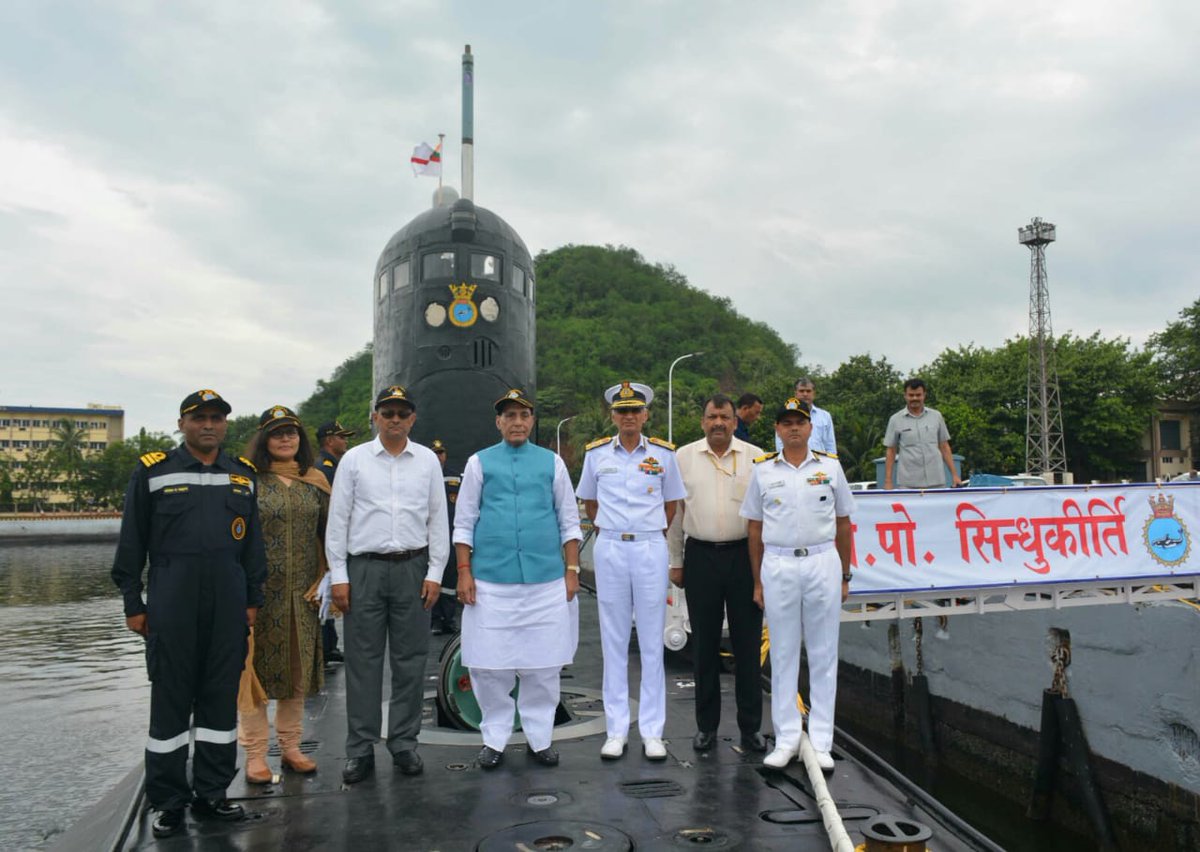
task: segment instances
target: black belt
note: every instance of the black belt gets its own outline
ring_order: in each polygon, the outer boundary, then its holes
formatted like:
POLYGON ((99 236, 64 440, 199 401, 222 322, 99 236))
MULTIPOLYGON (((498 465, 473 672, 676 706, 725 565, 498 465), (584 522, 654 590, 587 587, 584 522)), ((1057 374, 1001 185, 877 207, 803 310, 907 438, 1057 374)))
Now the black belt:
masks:
POLYGON ((428 546, 417 549, 386 553, 365 553, 356 555, 372 560, 392 562, 400 562, 409 560, 427 553, 428 546))
POLYGON ((721 541, 717 542, 702 540, 695 538, 688 538, 688 543, 693 543, 698 546, 713 549, 722 549, 746 546, 748 542, 746 538, 728 541, 721 541))

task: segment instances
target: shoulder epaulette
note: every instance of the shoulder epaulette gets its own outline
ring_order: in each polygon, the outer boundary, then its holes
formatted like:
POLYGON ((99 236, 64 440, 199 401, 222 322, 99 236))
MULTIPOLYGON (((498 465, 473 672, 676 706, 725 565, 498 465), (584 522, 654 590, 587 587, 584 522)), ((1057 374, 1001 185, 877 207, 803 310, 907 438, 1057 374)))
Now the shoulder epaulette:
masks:
POLYGON ((149 468, 165 460, 167 457, 165 452, 155 451, 140 456, 140 461, 145 467, 149 468))
POLYGON ((770 460, 775 458, 780 454, 777 452, 772 452, 756 457, 753 461, 753 463, 756 464, 770 460))
POLYGON ((813 453, 818 456, 829 458, 836 460, 838 457, 836 453, 830 453, 822 451, 813 450, 813 453))
POLYGON ((244 465, 257 474, 257 469, 255 465, 249 460, 243 456, 238 456, 237 460, 244 465))
POLYGON ((332 467, 334 466, 332 461, 328 459, 324 459, 321 464, 326 467, 332 467))
POLYGON ((676 449, 676 445, 664 439, 653 437, 649 437, 647 442, 667 448, 673 451, 676 449))
POLYGON ((585 445, 585 451, 589 451, 595 448, 602 446, 611 442, 614 436, 607 436, 605 437, 599 438, 585 445))

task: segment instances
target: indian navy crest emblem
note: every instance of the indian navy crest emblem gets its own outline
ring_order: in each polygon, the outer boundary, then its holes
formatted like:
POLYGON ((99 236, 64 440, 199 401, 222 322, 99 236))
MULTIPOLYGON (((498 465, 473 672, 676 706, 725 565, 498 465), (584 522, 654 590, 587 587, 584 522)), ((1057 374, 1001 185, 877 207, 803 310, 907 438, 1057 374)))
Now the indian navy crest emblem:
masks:
POLYGON ((478 310, 471 298, 478 285, 464 283, 457 285, 448 285, 454 297, 448 308, 448 318, 453 325, 463 328, 473 325, 478 320, 478 310))
POLYGON ((617 395, 618 398, 623 400, 634 398, 634 392, 631 387, 631 383, 625 380, 622 384, 621 388, 617 395))
POLYGON ((1164 566, 1174 567, 1185 561, 1190 551, 1190 537, 1187 529, 1183 522, 1174 512, 1174 497, 1165 495, 1161 493, 1148 499, 1152 512, 1143 529, 1143 541, 1151 557, 1164 566))

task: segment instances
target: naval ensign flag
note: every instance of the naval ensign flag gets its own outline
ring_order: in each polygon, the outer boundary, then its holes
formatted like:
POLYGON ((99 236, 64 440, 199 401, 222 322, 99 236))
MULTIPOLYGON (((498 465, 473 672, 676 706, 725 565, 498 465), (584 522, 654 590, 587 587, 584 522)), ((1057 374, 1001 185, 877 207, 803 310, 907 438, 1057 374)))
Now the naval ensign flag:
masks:
POLYGON ((424 175, 440 177, 442 168, 441 157, 441 142, 435 149, 423 142, 415 147, 411 159, 411 163, 415 176, 424 175))

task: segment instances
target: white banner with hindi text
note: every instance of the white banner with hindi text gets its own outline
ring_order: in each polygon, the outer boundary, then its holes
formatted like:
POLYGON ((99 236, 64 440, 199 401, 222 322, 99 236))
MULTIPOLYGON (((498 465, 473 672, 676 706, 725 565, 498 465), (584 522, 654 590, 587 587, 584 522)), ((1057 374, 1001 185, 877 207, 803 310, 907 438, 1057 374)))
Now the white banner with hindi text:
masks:
POLYGON ((1032 487, 1000 489, 974 488, 927 491, 855 491, 857 510, 851 517, 854 533, 852 593, 875 593, 1119 579, 1200 573, 1200 553, 1191 538, 1200 533, 1200 483, 1158 484, 1032 487))

